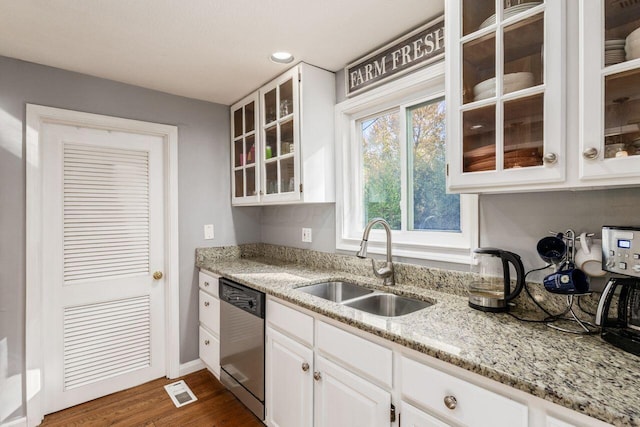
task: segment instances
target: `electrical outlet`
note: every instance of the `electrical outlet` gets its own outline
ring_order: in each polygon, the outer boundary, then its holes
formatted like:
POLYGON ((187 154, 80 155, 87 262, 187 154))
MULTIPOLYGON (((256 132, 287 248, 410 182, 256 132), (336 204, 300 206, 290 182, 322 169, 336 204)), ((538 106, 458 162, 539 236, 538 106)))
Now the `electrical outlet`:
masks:
POLYGON ((208 224, 204 225, 204 238, 205 240, 209 240, 214 239, 214 225, 212 224, 208 224))
POLYGON ((312 229, 310 228, 302 228, 302 242, 306 242, 311 243, 312 241, 312 229))

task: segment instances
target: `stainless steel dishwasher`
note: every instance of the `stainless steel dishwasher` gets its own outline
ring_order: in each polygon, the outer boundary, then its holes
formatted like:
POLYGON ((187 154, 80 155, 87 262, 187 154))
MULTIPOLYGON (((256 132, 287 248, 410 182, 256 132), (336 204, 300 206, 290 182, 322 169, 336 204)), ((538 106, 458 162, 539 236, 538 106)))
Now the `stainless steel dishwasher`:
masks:
POLYGON ((264 324, 265 314, 265 294, 221 277, 219 281, 220 309, 221 322, 220 329, 220 350, 221 382, 248 408, 262 421, 264 418, 264 397, 265 393, 264 380, 265 328, 264 324))

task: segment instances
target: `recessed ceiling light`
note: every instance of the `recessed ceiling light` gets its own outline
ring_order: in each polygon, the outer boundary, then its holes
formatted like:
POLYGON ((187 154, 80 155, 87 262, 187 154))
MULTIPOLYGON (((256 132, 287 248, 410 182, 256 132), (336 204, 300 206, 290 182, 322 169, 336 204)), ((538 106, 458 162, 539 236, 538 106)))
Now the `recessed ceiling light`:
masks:
POLYGON ((287 52, 279 51, 281 52, 276 52, 271 55, 270 57, 271 61, 275 62, 276 63, 281 63, 285 64, 290 63, 295 59, 291 53, 287 52))

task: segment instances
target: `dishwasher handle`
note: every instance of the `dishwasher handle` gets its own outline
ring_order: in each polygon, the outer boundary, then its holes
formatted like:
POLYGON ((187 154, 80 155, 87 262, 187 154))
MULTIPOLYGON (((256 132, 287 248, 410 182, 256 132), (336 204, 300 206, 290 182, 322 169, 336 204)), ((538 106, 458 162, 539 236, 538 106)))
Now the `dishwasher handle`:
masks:
POLYGON ((233 306, 241 309, 253 315, 263 319, 265 318, 265 294, 256 290, 237 283, 225 278, 219 278, 219 294, 221 301, 225 302, 233 306))

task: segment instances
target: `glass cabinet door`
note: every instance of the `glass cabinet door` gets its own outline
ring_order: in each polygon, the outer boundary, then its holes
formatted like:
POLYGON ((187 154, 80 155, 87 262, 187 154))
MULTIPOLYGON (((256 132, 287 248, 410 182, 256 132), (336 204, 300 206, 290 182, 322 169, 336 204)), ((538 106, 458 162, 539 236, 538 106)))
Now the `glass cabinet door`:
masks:
POLYGON ((561 180, 564 175, 554 163, 563 149, 561 135, 561 119, 552 116, 560 107, 562 97, 560 87, 562 80, 561 54, 563 43, 562 37, 555 38, 553 50, 544 42, 561 33, 563 14, 562 0, 547 1, 533 0, 456 0, 449 8, 453 16, 460 16, 460 22, 454 20, 448 32, 448 73, 453 82, 447 95, 453 100, 448 130, 452 148, 449 152, 450 174, 449 189, 498 186, 520 183, 561 180), (545 154, 551 154, 545 164, 545 154))
POLYGON ((257 106, 257 96, 253 96, 240 102, 232 107, 231 117, 232 123, 232 166, 233 170, 232 177, 232 193, 234 203, 248 202, 257 200, 258 196, 258 180, 259 176, 257 164, 258 149, 256 127, 256 120, 258 111, 257 106))
POLYGON ((581 35, 585 37, 581 53, 581 64, 583 76, 581 91, 583 96, 584 112, 581 140, 582 146, 582 179, 640 176, 640 3, 632 1, 608 0, 589 7, 581 3, 582 10, 581 35))
POLYGON ((297 72, 286 73, 282 79, 262 92, 263 110, 262 123, 264 139, 264 148, 263 152, 264 170, 263 192, 266 200, 279 200, 294 199, 299 197, 298 182, 295 172, 296 168, 297 126, 298 115, 297 108, 297 72))

